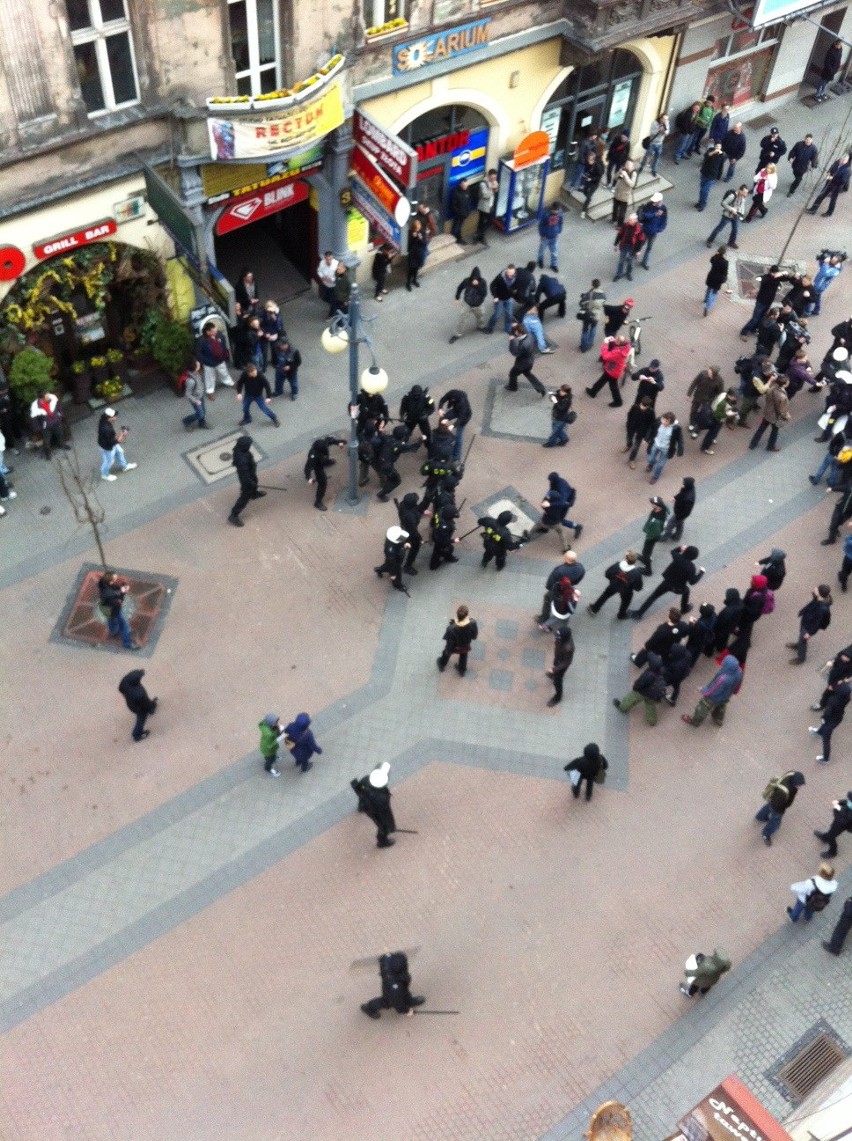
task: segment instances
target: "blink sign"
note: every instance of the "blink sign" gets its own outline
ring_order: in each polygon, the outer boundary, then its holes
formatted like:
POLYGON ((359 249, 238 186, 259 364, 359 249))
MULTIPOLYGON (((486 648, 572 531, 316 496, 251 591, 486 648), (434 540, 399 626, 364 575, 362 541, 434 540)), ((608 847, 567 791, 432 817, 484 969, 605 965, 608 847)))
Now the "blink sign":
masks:
POLYGON ((397 46, 393 50, 392 63, 394 75, 408 74, 465 54, 486 49, 490 42, 490 16, 482 19, 397 46))

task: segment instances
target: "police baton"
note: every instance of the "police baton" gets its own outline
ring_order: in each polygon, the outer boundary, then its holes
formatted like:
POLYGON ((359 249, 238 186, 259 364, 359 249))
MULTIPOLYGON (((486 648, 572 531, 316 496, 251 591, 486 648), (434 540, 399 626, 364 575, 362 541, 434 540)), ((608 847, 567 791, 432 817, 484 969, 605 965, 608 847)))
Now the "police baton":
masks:
POLYGON ((416 835, 420 833, 416 830, 412 830, 401 828, 397 828, 393 830, 397 833, 413 834, 416 835))
POLYGON ((467 537, 480 529, 479 523, 477 525, 459 537, 459 541, 463 540, 467 537))
POLYGON ((262 490, 278 490, 283 492, 287 492, 291 489, 274 485, 260 485, 259 483, 258 488, 262 490))
POLYGON ((476 433, 474 433, 471 438, 466 452, 462 462, 465 465, 476 439, 476 433))
POLYGON ((432 1009, 425 1010, 421 1008, 414 1008, 416 1015, 426 1014, 449 1015, 457 1015, 461 1012, 457 1010, 430 1010, 432 1009))

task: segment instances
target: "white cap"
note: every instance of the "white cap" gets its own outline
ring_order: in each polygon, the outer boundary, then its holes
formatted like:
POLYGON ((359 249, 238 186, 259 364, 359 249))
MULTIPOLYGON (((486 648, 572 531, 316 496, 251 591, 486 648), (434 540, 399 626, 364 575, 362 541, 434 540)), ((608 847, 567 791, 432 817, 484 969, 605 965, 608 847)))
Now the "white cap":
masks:
POLYGON ((393 543, 399 542, 408 538, 410 535, 399 526, 391 526, 386 533, 386 538, 393 543))
POLYGON ((852 372, 845 370, 837 371, 836 378, 842 381, 847 384, 852 384, 852 372))
POLYGON ((663 196, 661 192, 657 192, 651 196, 651 202, 655 203, 659 203, 663 201, 663 196))
POLYGON ((389 762, 384 762, 370 773, 368 779, 370 785, 375 788, 383 788, 387 786, 389 778, 388 776, 390 768, 389 762))
POLYGON ((104 415, 110 418, 116 416, 115 410, 107 406, 104 411, 104 415))
POLYGON ((848 351, 845 347, 839 346, 832 351, 832 359, 837 362, 846 360, 848 356, 848 351))

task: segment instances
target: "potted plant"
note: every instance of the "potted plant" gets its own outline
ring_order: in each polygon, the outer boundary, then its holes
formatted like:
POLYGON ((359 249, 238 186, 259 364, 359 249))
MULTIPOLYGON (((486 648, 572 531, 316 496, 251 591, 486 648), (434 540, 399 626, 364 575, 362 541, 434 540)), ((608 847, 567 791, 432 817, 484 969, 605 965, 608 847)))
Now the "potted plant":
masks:
POLYGON ((185 368, 193 350, 193 339, 185 325, 174 321, 161 314, 151 337, 151 351, 154 358, 167 374, 177 390, 177 382, 185 368))
POLYGON ((21 405, 27 409, 32 402, 52 387, 53 360, 37 349, 28 347, 17 353, 13 359, 9 374, 9 388, 21 405))
POLYGON ((107 361, 106 356, 100 356, 96 355, 91 358, 90 363, 93 385, 95 388, 108 379, 107 361))
POLYGON ((84 360, 77 360, 72 363, 71 368, 73 379, 73 398, 75 403, 82 404, 89 399, 91 392, 91 375, 88 362, 84 360))
POLYGON ((114 403, 124 395, 125 386, 122 379, 114 377, 109 377, 95 387, 95 393, 102 401, 108 404, 114 403))
POLYGON ((124 354, 118 349, 111 348, 106 351, 106 359, 110 376, 120 381, 122 385, 126 384, 127 378, 127 369, 124 354))

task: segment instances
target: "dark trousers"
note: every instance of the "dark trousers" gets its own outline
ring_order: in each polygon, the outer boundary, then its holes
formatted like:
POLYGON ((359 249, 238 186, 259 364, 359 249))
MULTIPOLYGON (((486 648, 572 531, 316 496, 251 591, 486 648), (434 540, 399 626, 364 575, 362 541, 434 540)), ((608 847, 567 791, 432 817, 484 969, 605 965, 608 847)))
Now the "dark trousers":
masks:
POLYGON ((842 914, 835 927, 828 944, 828 949, 835 954, 840 954, 843 948, 845 939, 852 927, 852 896, 845 902, 842 914))
POLYGON ((507 554, 505 548, 493 549, 485 548, 481 562, 482 567, 487 567, 492 558, 496 559, 496 570, 501 571, 505 566, 507 554))
POLYGON ((322 505, 327 489, 328 481, 324 466, 320 465, 319 467, 314 469, 314 474, 316 490, 315 499, 315 505, 322 505))
POLYGON ((512 391, 516 391, 518 386, 518 379, 521 375, 525 376, 536 392, 543 396, 546 390, 541 382, 533 373, 531 364, 524 366, 516 362, 510 371, 508 381, 508 388, 512 391))
POLYGON ((467 669, 467 662, 469 650, 450 651, 446 646, 438 660, 443 670, 449 662, 451 656, 454 652, 457 656, 456 669, 460 676, 465 676, 467 669))
POLYGON ((443 561, 457 562, 458 559, 454 552, 455 547, 451 539, 447 544, 441 544, 434 542, 429 564, 429 569, 434 570, 438 568, 443 561))
POLYGON ((238 517, 247 504, 253 499, 260 497, 260 493, 254 488, 249 489, 241 486, 239 497, 232 508, 231 513, 231 517, 238 517))
POLYGON ((149 711, 136 713, 136 721, 132 733, 133 740, 140 740, 145 729, 146 722, 149 715, 149 711))
POLYGON ((617 617, 623 619, 627 617, 627 611, 633 596, 633 591, 626 591, 622 592, 611 583, 609 583, 597 600, 590 605, 590 609, 593 613, 597 614, 602 607, 611 597, 620 596, 620 603, 617 617))
POLYGON ((832 735, 839 722, 830 722, 822 721, 818 730, 818 734, 821 738, 823 743, 823 751, 822 755, 825 762, 830 761, 831 741, 832 735))
POLYGON ((834 211, 839 191, 838 187, 824 188, 811 205, 810 212, 815 212, 826 197, 830 197, 829 207, 826 211, 826 216, 831 216, 834 211))
POLYGON ((750 449, 755 449, 759 443, 767 427, 770 429, 767 445, 767 450, 771 450, 776 446, 779 430, 779 424, 770 424, 766 419, 761 418, 753 435, 749 444, 750 449))
POLYGON ((594 384, 587 390, 587 394, 595 398, 605 384, 609 385, 610 392, 612 399, 614 405, 620 406, 623 402, 619 389, 617 379, 604 372, 594 384))
POLYGON ((818 838, 822 840, 827 846, 826 853, 828 857, 834 858, 838 855, 837 838, 847 829, 842 821, 835 819, 829 829, 826 833, 817 833, 818 838))
POLYGON ((740 335, 744 335, 756 331, 769 308, 768 304, 756 302, 751 316, 749 320, 740 330, 740 335))
MULTIPOLYGON (((655 601, 659 598, 668 593, 676 593, 675 591, 671 591, 668 585, 663 581, 645 598, 642 604, 636 612, 637 617, 643 616, 655 601)), ((684 589, 681 599, 681 609, 685 610, 689 603, 690 591, 688 586, 684 589)))
POLYGON ((754 218, 757 213, 760 213, 761 217, 765 217, 768 211, 768 207, 764 203, 763 194, 759 193, 753 195, 752 203, 744 221, 749 222, 754 218))
POLYGON ((838 579, 843 592, 847 591, 848 578, 852 570, 852 557, 844 556, 838 575, 838 579))
POLYGON ((655 539, 646 539, 640 553, 640 560, 643 564, 645 569, 643 573, 651 574, 651 560, 653 551, 655 546, 659 540, 655 539))
POLYGON ((629 460, 631 462, 635 461, 642 443, 645 442, 645 437, 641 431, 636 431, 632 433, 628 432, 626 438, 626 446, 630 449, 629 460))
POLYGON ((420 534, 416 531, 409 535, 409 548, 406 559, 405 567, 409 568, 413 567, 416 558, 422 545, 422 540, 420 534))
POLYGON ((334 287, 326 285, 320 282, 319 285, 319 293, 322 300, 326 302, 329 308, 328 314, 329 318, 334 316, 338 308, 336 291, 334 287))
POLYGON ((475 236, 477 242, 483 242, 485 233, 489 225, 491 217, 490 212, 478 210, 478 221, 475 236))
POLYGON ((702 451, 710 450, 715 442, 722 428, 724 421, 714 420, 713 424, 707 431, 701 445, 702 451))
POLYGON ((568 667, 553 671, 551 678, 554 688, 554 699, 561 703, 563 696, 563 691, 564 677, 568 667))
POLYGON ((572 795, 576 798, 580 798, 581 788, 585 781, 586 786, 586 793, 585 798, 587 801, 591 799, 593 792, 594 780, 584 777, 580 777, 580 778, 576 785, 572 787, 572 795))
POLYGON ((566 299, 564 295, 560 298, 552 298, 539 304, 539 314, 542 320, 547 309, 558 306, 558 316, 563 319, 566 314, 566 299))
POLYGON ((381 486, 378 494, 380 498, 387 498, 391 493, 401 482, 401 476, 395 468, 392 467, 384 470, 376 470, 381 482, 381 486))
POLYGON ((669 515, 664 528, 663 539, 677 542, 682 536, 685 520, 677 517, 673 512, 669 515))

